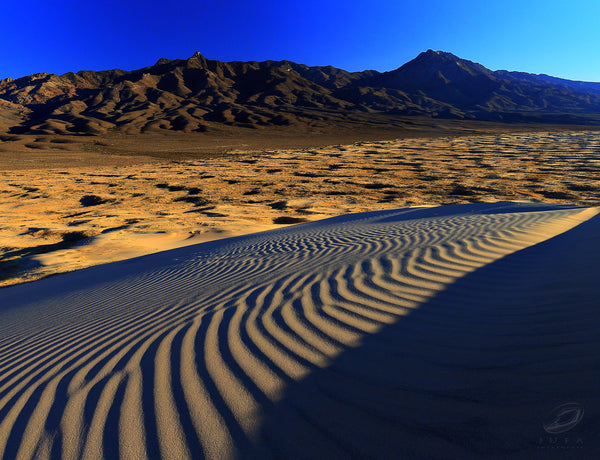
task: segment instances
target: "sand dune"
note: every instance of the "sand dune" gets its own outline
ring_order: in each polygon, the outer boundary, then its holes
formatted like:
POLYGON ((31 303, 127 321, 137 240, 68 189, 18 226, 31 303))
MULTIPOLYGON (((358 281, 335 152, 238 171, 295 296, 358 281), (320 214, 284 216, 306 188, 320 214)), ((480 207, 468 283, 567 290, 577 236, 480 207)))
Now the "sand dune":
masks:
POLYGON ((597 416, 600 406, 597 389, 597 292, 600 222, 597 209, 557 205, 472 204, 425 208, 409 208, 348 215, 250 235, 196 245, 74 272, 0 290, 0 458, 223 458, 246 457, 319 458, 547 458, 598 453, 597 416), (590 415, 570 430, 557 435, 562 445, 551 445, 543 426, 554 407, 575 402, 590 415))
MULTIPOLYGON (((84 167, 75 162, 57 169, 41 167, 24 170, 17 155, 11 163, 19 168, 0 171, 0 286, 29 281, 54 274, 214 239, 251 233, 296 222, 311 221, 344 214, 420 205, 458 204, 470 202, 537 201, 595 207, 600 203, 600 139, 596 132, 540 132, 364 142, 318 148, 233 153, 183 161, 157 161, 145 164, 115 165, 98 164, 84 167)), ((171 144, 162 139, 165 150, 171 144)))

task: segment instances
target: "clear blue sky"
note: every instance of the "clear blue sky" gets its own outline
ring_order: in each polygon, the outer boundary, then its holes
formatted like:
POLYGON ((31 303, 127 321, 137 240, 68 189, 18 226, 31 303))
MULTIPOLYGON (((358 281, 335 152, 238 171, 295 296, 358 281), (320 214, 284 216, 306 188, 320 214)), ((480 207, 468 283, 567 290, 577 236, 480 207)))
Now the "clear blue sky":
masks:
POLYGON ((428 48, 447 51, 495 70, 501 69, 540 73, 577 80, 600 81, 600 0, 505 0, 501 1, 471 0, 307 0, 297 1, 275 0, 144 0, 45 0, 7 1, 2 3, 0 34, 0 78, 22 76, 37 72, 64 73, 68 71, 120 68, 130 70, 151 65, 161 58, 187 58, 197 50, 210 59, 227 60, 248 60, 287 59, 310 65, 331 65, 353 71, 366 69, 393 70, 428 48))

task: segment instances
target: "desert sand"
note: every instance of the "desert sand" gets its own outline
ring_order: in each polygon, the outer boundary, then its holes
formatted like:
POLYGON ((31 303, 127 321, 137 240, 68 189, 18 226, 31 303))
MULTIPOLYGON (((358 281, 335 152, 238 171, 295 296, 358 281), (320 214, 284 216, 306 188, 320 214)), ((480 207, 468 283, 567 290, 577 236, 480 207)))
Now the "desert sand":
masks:
MULTIPOLYGON (((6 286, 98 264, 116 261, 177 247, 351 213, 413 206, 508 201, 561 203, 591 206, 600 204, 600 136, 594 131, 552 132, 539 131, 367 141, 310 148, 248 150, 249 145, 268 145, 269 139, 248 137, 246 146, 238 139, 216 139, 205 145, 193 136, 173 142, 173 136, 157 136, 143 142, 134 136, 104 139, 93 143, 74 138, 40 138, 5 141, 0 158, 0 285, 6 286), (39 147, 13 152, 19 142, 39 147), (45 150, 48 145, 64 149, 45 150)), ((309 142, 305 139, 293 140, 273 134, 274 145, 309 142)))
MULTIPOLYGON (((0 457, 5 458, 270 458, 594 458, 598 455, 597 416, 599 409, 597 354, 600 221, 597 208, 553 204, 476 203, 384 210, 340 216, 244 236, 213 241, 80 270, 0 290, 0 457), (575 417, 554 421, 557 406, 574 404, 575 417)), ((325 198, 316 209, 330 209, 325 198)), ((377 183, 365 176, 358 183, 377 183)), ((259 158, 250 168, 262 167, 259 158)))

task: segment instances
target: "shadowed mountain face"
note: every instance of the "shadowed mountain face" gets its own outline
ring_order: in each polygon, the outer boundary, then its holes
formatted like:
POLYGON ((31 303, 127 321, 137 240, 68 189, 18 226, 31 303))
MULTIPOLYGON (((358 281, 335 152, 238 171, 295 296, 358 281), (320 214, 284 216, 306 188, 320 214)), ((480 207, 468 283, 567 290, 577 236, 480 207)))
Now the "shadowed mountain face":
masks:
POLYGON ((63 134, 101 134, 115 130, 126 133, 155 132, 165 130, 200 132, 223 125, 256 128, 264 126, 311 125, 316 121, 336 123, 343 119, 367 120, 370 114, 408 115, 481 120, 600 124, 600 83, 575 82, 542 75, 490 70, 480 65, 443 52, 429 50, 396 70, 383 73, 375 71, 350 72, 332 67, 312 67, 287 61, 245 62, 224 62, 207 59, 197 52, 187 60, 159 60, 155 65, 137 70, 84 71, 60 75, 41 73, 17 79, 0 80, 0 130, 12 133, 63 134))

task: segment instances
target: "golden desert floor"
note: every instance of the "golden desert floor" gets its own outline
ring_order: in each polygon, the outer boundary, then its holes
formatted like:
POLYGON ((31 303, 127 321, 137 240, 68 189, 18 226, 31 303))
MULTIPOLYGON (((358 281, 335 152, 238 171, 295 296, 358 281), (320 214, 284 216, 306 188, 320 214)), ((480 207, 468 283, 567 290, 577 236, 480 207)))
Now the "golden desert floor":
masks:
MULTIPOLYGON (((93 152, 91 147, 111 149, 110 143, 82 144, 86 151, 76 152, 77 139, 50 139, 47 143, 22 140, 27 145, 71 146, 69 151, 53 150, 51 156, 43 156, 38 148, 11 154, 12 142, 3 142, 0 156, 0 285, 5 286, 41 278, 45 276, 191 244, 350 213, 412 206, 478 202, 519 201, 596 205, 600 204, 600 133, 591 131, 563 131, 443 137, 366 142, 306 149, 245 152, 218 144, 221 154, 193 156, 182 153, 178 161, 139 156, 146 144, 140 143, 135 151, 135 138, 127 138, 126 149, 136 152, 136 157, 93 152)), ((153 140, 157 151, 180 148, 165 137, 153 140)))
MULTIPOLYGON (((462 458, 598 458, 599 370, 598 366, 600 217, 598 208, 543 204, 478 203, 431 207, 417 207, 360 213, 195 245, 80 270, 0 290, 0 458, 169 459, 198 458, 462 458)), ((278 215, 263 203, 255 203, 255 219, 297 214, 299 208, 278 215)), ((302 204, 323 216, 329 208, 324 200, 302 204)), ((366 205, 378 195, 357 196, 349 209, 366 205)), ((364 175, 356 183, 387 182, 364 175)), ((76 199, 65 198, 66 213, 76 199)), ((220 203, 215 212, 228 213, 220 203)), ((247 167, 261 168, 260 160, 247 167)))

